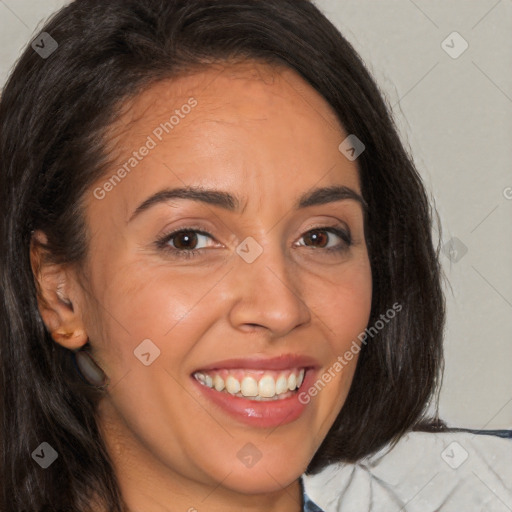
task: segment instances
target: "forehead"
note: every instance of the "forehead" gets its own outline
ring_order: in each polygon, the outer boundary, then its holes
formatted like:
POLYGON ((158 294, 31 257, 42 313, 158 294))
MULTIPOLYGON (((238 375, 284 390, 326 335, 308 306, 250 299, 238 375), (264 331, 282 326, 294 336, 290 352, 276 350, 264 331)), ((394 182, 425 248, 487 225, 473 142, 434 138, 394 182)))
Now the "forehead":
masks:
MULTIPOLYGON (((152 148, 136 165, 108 197, 106 203, 122 202, 126 214, 135 207, 140 198, 164 186, 205 185, 231 190, 244 200, 248 197, 247 187, 260 188, 262 193, 283 197, 287 190, 295 198, 322 180, 321 186, 342 183, 359 191, 357 166, 341 155, 337 147, 346 135, 333 110, 326 100, 294 71, 284 67, 247 61, 213 66, 201 71, 155 83, 126 103, 109 132, 109 153, 113 162, 109 174, 128 162, 135 149, 145 146, 150 138, 152 148)), ((105 176, 96 185, 105 182, 105 176)))
POLYGON ((200 111, 205 114, 208 112, 216 117, 226 117, 235 113, 255 120, 264 118, 272 111, 276 113, 290 109, 295 110, 295 114, 310 117, 314 114, 322 119, 330 129, 342 131, 342 127, 328 102, 293 70, 280 65, 248 60, 247 61, 218 63, 202 70, 198 70, 170 79, 158 81, 124 104, 123 112, 112 126, 112 133, 130 134, 131 129, 149 128, 152 121, 161 121, 161 113, 171 113, 190 97, 194 97, 200 100, 200 111))

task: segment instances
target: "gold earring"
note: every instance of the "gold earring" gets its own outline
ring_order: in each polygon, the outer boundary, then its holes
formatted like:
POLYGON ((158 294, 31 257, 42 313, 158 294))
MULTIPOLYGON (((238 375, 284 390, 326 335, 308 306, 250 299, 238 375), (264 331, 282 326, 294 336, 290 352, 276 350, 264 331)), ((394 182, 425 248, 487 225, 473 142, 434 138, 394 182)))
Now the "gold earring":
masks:
POLYGON ((53 331, 51 334, 52 338, 56 341, 59 339, 62 339, 67 340, 74 336, 74 332, 73 332, 53 331))
POLYGON ((80 340, 83 338, 86 342, 87 337, 83 329, 76 329, 72 332, 61 330, 56 330, 51 332, 51 336, 55 342, 59 343, 66 346, 71 349, 76 348, 83 346, 83 344, 80 340), (73 338, 75 342, 75 347, 70 347, 69 341, 73 338))

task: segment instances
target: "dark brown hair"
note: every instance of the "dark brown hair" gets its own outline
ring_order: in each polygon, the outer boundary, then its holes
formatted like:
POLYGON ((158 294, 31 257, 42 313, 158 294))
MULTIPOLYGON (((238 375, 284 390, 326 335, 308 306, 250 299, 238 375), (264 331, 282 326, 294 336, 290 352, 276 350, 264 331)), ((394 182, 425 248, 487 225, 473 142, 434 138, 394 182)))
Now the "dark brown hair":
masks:
POLYGON ((122 503, 115 476, 96 423, 96 407, 101 394, 83 384, 71 361, 71 352, 53 341, 38 312, 36 286, 28 257, 32 230, 41 229, 48 235, 47 252, 54 262, 81 265, 88 248, 81 198, 105 171, 108 160, 104 135, 124 102, 159 80, 229 59, 252 59, 285 65, 299 73, 332 107, 348 134, 355 134, 367 147, 357 160, 363 197, 369 205, 364 226, 374 282, 370 327, 396 302, 403 309, 363 346, 347 401, 307 471, 314 474, 332 461, 354 461, 396 440, 406 431, 425 422, 425 410, 437 391, 442 363, 442 337, 445 315, 438 255, 431 235, 433 211, 417 170, 400 141, 396 128, 378 89, 356 52, 313 3, 303 0, 76 0, 53 16, 43 28, 59 45, 46 59, 28 45, 4 88, 0 104, 0 185, 1 323, 0 330, 2 437, 2 512, 54 510, 84 512, 92 495, 98 496, 107 511, 122 511, 122 503), (31 458, 31 453, 44 440, 59 452, 59 460, 43 472, 31 458))

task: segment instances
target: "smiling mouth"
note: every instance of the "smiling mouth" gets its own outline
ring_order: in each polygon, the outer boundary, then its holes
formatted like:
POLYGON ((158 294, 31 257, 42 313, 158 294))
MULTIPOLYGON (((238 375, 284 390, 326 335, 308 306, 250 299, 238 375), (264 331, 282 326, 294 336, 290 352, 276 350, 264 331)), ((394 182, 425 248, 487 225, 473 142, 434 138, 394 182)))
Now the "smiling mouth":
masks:
POLYGON ((241 398, 258 401, 269 401, 282 400, 295 395, 302 384, 307 368, 292 368, 285 370, 269 370, 247 369, 231 369, 203 370, 194 372, 193 377, 202 385, 218 392, 241 398))

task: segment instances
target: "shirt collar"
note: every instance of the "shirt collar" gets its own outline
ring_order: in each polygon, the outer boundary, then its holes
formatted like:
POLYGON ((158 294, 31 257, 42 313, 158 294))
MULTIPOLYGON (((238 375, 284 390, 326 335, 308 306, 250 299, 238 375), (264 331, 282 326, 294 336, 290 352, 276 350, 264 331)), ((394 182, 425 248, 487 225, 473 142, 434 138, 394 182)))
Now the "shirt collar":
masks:
POLYGON ((303 512, 325 512, 310 499, 305 490, 303 481, 302 476, 299 480, 302 492, 303 500, 303 512))

